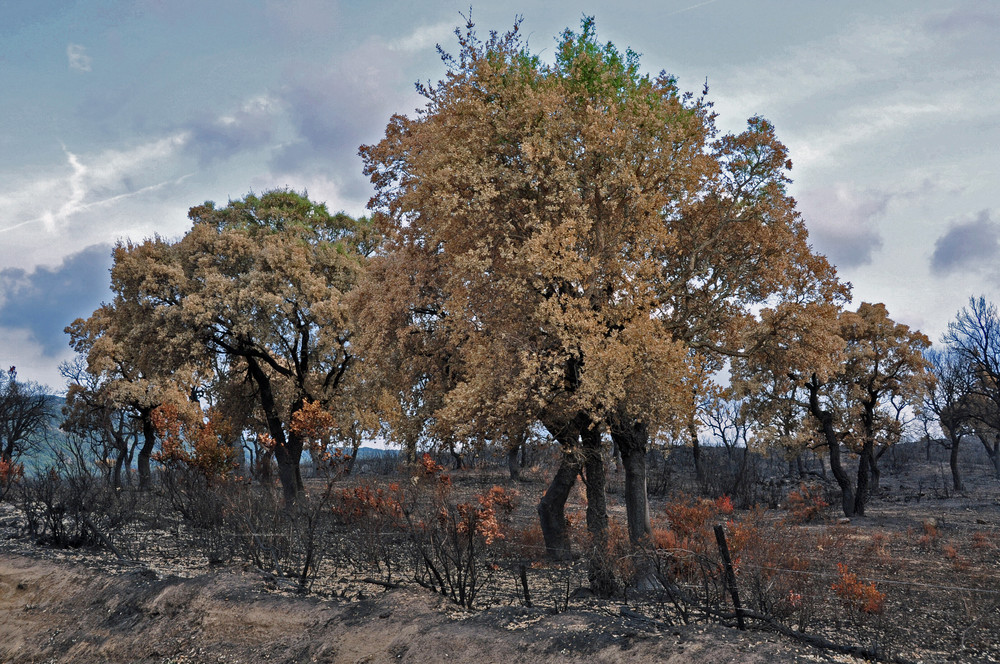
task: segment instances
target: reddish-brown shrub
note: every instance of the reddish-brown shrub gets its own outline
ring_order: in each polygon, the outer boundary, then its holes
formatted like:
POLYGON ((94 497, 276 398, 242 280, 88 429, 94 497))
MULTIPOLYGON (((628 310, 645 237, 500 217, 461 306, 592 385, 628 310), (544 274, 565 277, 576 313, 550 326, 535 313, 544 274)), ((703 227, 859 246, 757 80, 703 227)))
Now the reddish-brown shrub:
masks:
POLYGON ((12 462, 6 459, 0 458, 0 499, 4 498, 10 490, 12 486, 18 482, 24 476, 23 465, 12 462))
POLYGON ((788 510, 793 520, 798 523, 810 522, 822 516, 823 510, 829 506, 823 495, 821 487, 801 483, 799 488, 789 493, 787 503, 788 510))
POLYGON ((832 589, 848 608, 866 614, 881 614, 883 610, 885 597, 876 587, 873 583, 865 583, 859 580, 855 574, 849 571, 847 565, 838 562, 839 579, 831 585, 832 589))
POLYGON ((228 425, 222 417, 210 410, 204 415, 200 408, 196 408, 198 415, 184 414, 175 404, 165 403, 152 412, 153 426, 162 439, 160 451, 152 456, 155 460, 167 466, 184 466, 199 473, 210 482, 220 482, 238 466, 235 457, 235 450, 223 441, 227 438, 228 425))

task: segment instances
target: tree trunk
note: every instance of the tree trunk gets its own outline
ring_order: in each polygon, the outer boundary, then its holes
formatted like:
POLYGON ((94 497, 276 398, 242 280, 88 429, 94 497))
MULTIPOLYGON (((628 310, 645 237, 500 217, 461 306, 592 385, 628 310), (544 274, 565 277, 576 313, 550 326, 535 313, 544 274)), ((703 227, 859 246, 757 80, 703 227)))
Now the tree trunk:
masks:
POLYGON ((520 446, 515 446, 508 450, 507 455, 507 464, 509 475, 511 480, 516 481, 520 481, 520 466, 518 462, 518 458, 520 449, 520 446))
POLYGON ((617 584, 615 583, 613 553, 609 545, 608 536, 609 523, 607 511, 606 486, 606 468, 602 448, 602 437, 598 428, 593 425, 582 433, 587 502, 587 520, 588 530, 591 537, 591 547, 589 578, 592 591, 600 597, 609 597, 617 592, 617 584))
POLYGON ((880 449, 878 453, 872 453, 869 458, 870 474, 870 495, 878 495, 880 488, 881 473, 879 465, 879 461, 881 457, 889 447, 885 446, 880 449))
MULTIPOLYGON (((284 501, 289 504, 293 503, 302 489, 302 484, 299 467, 303 443, 300 437, 292 435, 286 438, 274 398, 270 379, 255 360, 248 359, 248 370, 257 387, 262 409, 264 411, 268 432, 274 443, 274 454, 278 468, 278 477, 282 486, 284 501)), ((301 398, 293 408, 292 414, 302 407, 303 402, 301 398)))
POLYGON ((407 466, 414 466, 417 462, 417 437, 408 435, 404 438, 403 448, 404 446, 404 461, 407 466))
POLYGON ((463 455, 459 452, 457 450, 453 441, 449 443, 449 451, 453 459, 453 470, 457 471, 463 469, 463 455))
POLYGON ((273 450, 264 450, 263 453, 259 454, 256 463, 258 480, 264 485, 270 485, 273 475, 272 462, 274 458, 273 450))
POLYGON ((693 413, 688 422, 688 430, 692 445, 692 453, 696 477, 699 487, 704 487, 705 477, 701 456, 701 452, 697 429, 697 422, 693 413))
POLYGON ((352 442, 352 448, 350 456, 345 467, 344 474, 350 476, 353 472, 359 452, 361 444, 361 440, 356 440, 352 442))
POLYGON ((137 462, 139 479, 139 490, 149 490, 151 483, 151 479, 150 458, 155 445, 155 432, 151 417, 152 408, 144 408, 139 410, 142 425, 143 443, 140 449, 137 462))
POLYGON ((122 471, 127 452, 125 449, 118 448, 116 457, 112 472, 112 487, 115 489, 120 489, 122 485, 121 481, 122 471))
POLYGON ((873 463, 872 452, 873 442, 869 439, 864 443, 858 464, 857 479, 854 507, 855 514, 859 516, 865 516, 865 507, 870 497, 870 478, 871 464, 873 463))
POLYGON ((581 468, 581 463, 573 449, 568 449, 564 446, 560 465, 550 484, 537 507, 543 537, 547 555, 554 560, 569 560, 573 557, 565 514, 565 504, 581 468))
POLYGON ((958 464, 959 452, 960 436, 950 436, 951 440, 951 444, 949 460, 953 481, 953 487, 955 491, 959 492, 963 491, 963 484, 958 464))
POLYGON ((986 437, 984 436, 980 438, 993 465, 996 478, 1000 480, 1000 435, 999 433, 991 446, 986 437))
POLYGON ((646 459, 648 444, 648 427, 644 424, 627 418, 620 420, 611 429, 611 435, 621 455, 625 475, 624 484, 625 500, 629 535, 630 541, 634 544, 651 535, 652 530, 650 521, 647 490, 647 474, 646 459))
POLYGON ((820 423, 822 432, 829 451, 830 464, 831 470, 842 492, 842 508, 846 517, 853 517, 855 512, 855 504, 854 493, 849 476, 844 470, 841 462, 839 441, 833 426, 833 417, 830 412, 823 410, 819 402, 818 392, 820 386, 817 375, 813 374, 812 378, 806 386, 809 392, 809 406, 810 412, 820 423))

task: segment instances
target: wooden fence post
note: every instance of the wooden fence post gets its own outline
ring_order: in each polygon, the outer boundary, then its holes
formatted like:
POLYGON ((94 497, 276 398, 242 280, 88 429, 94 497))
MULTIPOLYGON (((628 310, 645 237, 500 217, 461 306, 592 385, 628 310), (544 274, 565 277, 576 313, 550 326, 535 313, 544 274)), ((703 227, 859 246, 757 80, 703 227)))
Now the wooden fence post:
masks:
POLYGON ((735 575, 730 556, 723 527, 720 523, 714 526, 714 530, 720 554, 724 563, 726 576, 726 583, 730 592, 735 610, 739 629, 746 630, 743 613, 738 593, 735 575))

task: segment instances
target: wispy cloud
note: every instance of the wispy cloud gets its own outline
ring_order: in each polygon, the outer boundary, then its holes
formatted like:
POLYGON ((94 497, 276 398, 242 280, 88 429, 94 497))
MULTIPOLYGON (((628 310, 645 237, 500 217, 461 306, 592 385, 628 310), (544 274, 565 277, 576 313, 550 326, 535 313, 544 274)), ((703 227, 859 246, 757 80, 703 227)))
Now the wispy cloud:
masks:
POLYGON ((92 60, 90 56, 86 54, 86 48, 82 45, 70 43, 66 48, 69 68, 75 70, 83 72, 90 72, 92 60))
POLYGON ((454 20, 450 20, 431 25, 420 26, 408 35, 389 44, 388 48, 393 51, 416 52, 432 48, 449 37, 455 28, 454 20))
POLYGON ((663 16, 671 16, 691 11, 707 5, 712 4, 719 0, 705 0, 705 1, 686 7, 669 12, 663 16))
POLYGON ((85 158, 64 147, 69 173, 40 178, 33 181, 12 183, 6 192, 0 190, 0 218, 21 220, 0 229, 0 233, 8 233, 33 224, 40 224, 49 235, 61 230, 74 216, 91 209, 145 194, 182 181, 190 175, 162 177, 159 171, 164 161, 176 153, 188 139, 188 134, 180 133, 169 137, 143 144, 129 150, 108 150, 85 158), (150 184, 142 184, 154 178, 158 178, 150 184))

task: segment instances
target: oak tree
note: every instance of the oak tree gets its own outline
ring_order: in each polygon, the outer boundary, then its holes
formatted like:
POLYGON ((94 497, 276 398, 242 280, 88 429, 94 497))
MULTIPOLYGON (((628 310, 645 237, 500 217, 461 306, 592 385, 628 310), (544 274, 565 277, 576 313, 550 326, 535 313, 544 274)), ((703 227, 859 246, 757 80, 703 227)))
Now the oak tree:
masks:
POLYGON ((764 322, 760 313, 804 288, 838 293, 841 288, 829 263, 810 252, 805 228, 784 188, 790 163, 769 122, 754 117, 743 134, 718 137, 709 102, 680 92, 675 79, 664 73, 654 77, 641 73, 637 54, 597 42, 593 21, 585 19, 580 33, 564 32, 551 65, 529 52, 515 29, 480 42, 470 22, 459 37, 459 55, 443 55, 448 74, 438 84, 417 86, 427 102, 415 117, 393 116, 380 143, 361 147, 366 170, 377 190, 369 206, 387 241, 363 288, 360 331, 367 361, 398 369, 399 393, 409 395, 432 432, 475 439, 498 438, 539 421, 563 447, 563 460, 538 508, 547 547, 556 557, 569 553, 562 505, 581 471, 588 489, 588 523, 596 547, 602 546, 607 522, 603 491, 602 431, 610 432, 624 458, 630 535, 637 540, 650 531, 645 491, 645 451, 657 429, 690 423, 699 381, 723 365, 722 356, 746 353, 764 322))

